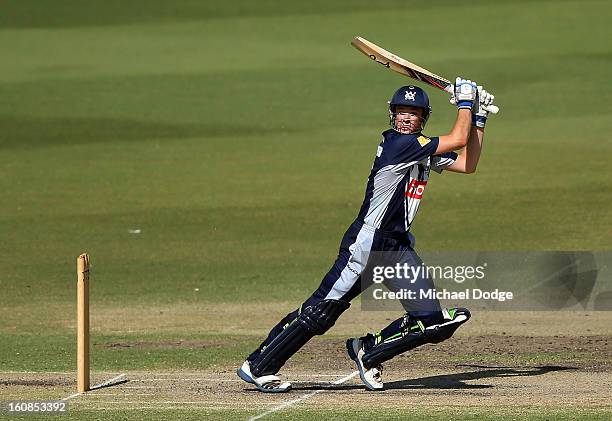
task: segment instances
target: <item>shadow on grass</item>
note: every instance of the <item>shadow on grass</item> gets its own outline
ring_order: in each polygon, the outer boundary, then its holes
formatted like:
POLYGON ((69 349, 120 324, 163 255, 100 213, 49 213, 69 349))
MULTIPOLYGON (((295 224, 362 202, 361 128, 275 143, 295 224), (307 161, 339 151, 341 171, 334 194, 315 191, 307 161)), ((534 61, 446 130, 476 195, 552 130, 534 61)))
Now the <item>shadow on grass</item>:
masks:
POLYGON ((163 0, 154 0, 127 2, 119 0, 91 0, 84 2, 77 0, 55 0, 52 5, 43 4, 35 0, 21 0, 3 6, 3 12, 0 16, 0 28, 38 28, 83 27, 163 22, 185 22, 198 20, 209 21, 213 19, 303 15, 336 14, 345 14, 348 7, 352 10, 378 10, 396 7, 401 2, 373 6, 368 0, 331 2, 324 0, 315 0, 307 2, 278 2, 273 0, 259 1, 240 0, 232 2, 219 2, 192 0, 183 0, 177 4, 163 0))
MULTIPOLYGON (((43 388, 62 386, 74 386, 76 383, 74 379, 60 378, 55 378, 51 379, 16 379, 0 380, 0 386, 16 386, 39 387, 45 387, 43 388)), ((127 383, 129 380, 123 375, 91 387, 90 391, 107 388, 127 383)))
MULTIPOLYGON (((550 372, 570 370, 578 370, 574 367, 558 366, 539 366, 522 368, 500 367, 495 367, 475 365, 460 365, 457 367, 465 367, 476 368, 479 370, 449 374, 402 380, 385 383, 384 390, 434 389, 485 389, 494 387, 493 385, 487 384, 465 384, 466 381, 492 378, 507 377, 540 376, 550 372)), ((352 390, 363 389, 364 385, 341 385, 310 383, 294 383, 293 390, 352 390)))
POLYGON ((298 133, 298 129, 279 127, 267 127, 252 125, 214 123, 202 124, 174 124, 159 122, 112 118, 43 118, 12 116, 0 116, 0 126, 4 129, 0 139, 0 149, 19 149, 71 144, 85 144, 114 141, 145 141, 178 139, 196 137, 233 137, 253 135, 277 135, 281 133, 298 133))
POLYGON ((116 386, 127 383, 129 381, 125 376, 125 375, 118 376, 118 377, 94 386, 89 389, 92 391, 111 387, 116 386))

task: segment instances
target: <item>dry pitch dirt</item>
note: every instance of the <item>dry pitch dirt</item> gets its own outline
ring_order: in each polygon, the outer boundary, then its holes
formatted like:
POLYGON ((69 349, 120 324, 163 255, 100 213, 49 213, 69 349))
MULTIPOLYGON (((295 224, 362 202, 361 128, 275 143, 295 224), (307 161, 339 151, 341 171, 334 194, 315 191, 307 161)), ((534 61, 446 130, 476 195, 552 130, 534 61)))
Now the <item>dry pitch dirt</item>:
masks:
MULTIPOLYGON (((297 399, 291 406, 310 409, 370 408, 374 407, 403 408, 418 402, 419 406, 484 408, 513 405, 558 408, 591 408, 610 407, 612 386, 612 327, 610 313, 491 313, 476 317, 450 340, 437 345, 427 345, 394 359, 385 365, 385 392, 367 392, 356 376, 341 384, 333 384, 354 371, 353 363, 346 357, 343 336, 354 331, 361 316, 343 318, 329 338, 316 338, 289 362, 281 373, 283 377, 294 382, 294 390, 288 394, 264 395, 236 377, 235 368, 240 362, 203 371, 149 372, 126 372, 125 382, 71 398, 71 409, 185 409, 254 410, 262 413, 297 399)), ((0 394, 4 400, 29 398, 50 399, 66 398, 74 393, 74 373, 1 373, 0 394)), ((162 343, 146 342, 117 343, 108 345, 149 348, 162 347, 199 347, 201 342, 176 340, 162 343)), ((110 379, 120 373, 94 373, 93 384, 110 379)), ((369 317, 386 321, 388 315, 378 314, 369 317)))

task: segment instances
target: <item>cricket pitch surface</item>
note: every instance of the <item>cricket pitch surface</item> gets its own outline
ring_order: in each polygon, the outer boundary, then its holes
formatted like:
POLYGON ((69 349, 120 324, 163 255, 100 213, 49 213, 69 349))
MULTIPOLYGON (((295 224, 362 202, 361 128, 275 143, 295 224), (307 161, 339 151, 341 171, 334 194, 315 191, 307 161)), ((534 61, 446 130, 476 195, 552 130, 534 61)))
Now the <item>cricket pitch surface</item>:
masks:
MULTIPOLYGON (((98 413, 102 410, 133 414, 143 411, 204 411, 207 418, 262 419, 314 411, 311 415, 327 411, 370 411, 374 408, 382 408, 378 414, 393 413, 397 416, 418 406, 419 410, 444 411, 473 411, 507 415, 528 407, 539 411, 575 409, 609 413, 611 409, 612 371, 612 348, 608 313, 566 313, 564 323, 547 328, 545 322, 557 313, 524 313, 513 314, 494 313, 495 323, 488 318, 473 320, 448 341, 434 345, 426 345, 387 362, 384 371, 385 391, 367 392, 356 374, 354 364, 346 355, 342 331, 352 331, 354 319, 343 317, 331 336, 315 338, 281 370, 281 377, 293 383, 293 390, 283 394, 263 394, 237 377, 235 371, 242 361, 214 366, 205 370, 100 372, 92 372, 92 384, 99 384, 115 378, 115 384, 82 394, 75 394, 75 377, 73 372, 49 372, 45 373, 7 372, 1 374, 0 390, 4 400, 68 399, 71 413, 98 413), (568 329, 577 333, 568 335, 568 329)), ((149 347, 150 343, 132 343, 123 345, 149 347)))

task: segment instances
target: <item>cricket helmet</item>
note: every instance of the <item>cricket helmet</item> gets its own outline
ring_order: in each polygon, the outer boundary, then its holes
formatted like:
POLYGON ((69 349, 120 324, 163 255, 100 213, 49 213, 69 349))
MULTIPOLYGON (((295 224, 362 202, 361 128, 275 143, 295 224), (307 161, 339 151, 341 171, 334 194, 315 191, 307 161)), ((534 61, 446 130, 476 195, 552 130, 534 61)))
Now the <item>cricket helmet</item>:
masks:
POLYGON ((396 130, 396 107, 399 105, 421 108, 423 111, 423 116, 421 124, 421 130, 423 129, 432 111, 427 93, 421 88, 414 86, 401 86, 393 95, 389 102, 389 107, 390 125, 392 129, 396 130))

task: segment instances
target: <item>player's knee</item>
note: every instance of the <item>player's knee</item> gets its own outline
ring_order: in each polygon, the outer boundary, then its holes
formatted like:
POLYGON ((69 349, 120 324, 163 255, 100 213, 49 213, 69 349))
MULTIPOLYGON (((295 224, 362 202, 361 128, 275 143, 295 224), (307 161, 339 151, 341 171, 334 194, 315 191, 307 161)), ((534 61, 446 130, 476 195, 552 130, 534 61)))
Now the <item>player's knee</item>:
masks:
POLYGON ((308 331, 315 335, 322 335, 331 328, 342 313, 350 307, 350 303, 346 301, 341 300, 325 299, 311 306, 304 308, 300 314, 299 319, 299 323, 308 331))
POLYGON ((428 326, 425 332, 427 336, 426 338, 429 343, 438 343, 448 339, 453 335, 457 328, 469 320, 471 314, 469 310, 465 308, 451 308, 453 309, 443 310, 448 313, 443 315, 444 319, 441 323, 435 324, 431 326, 428 326))

